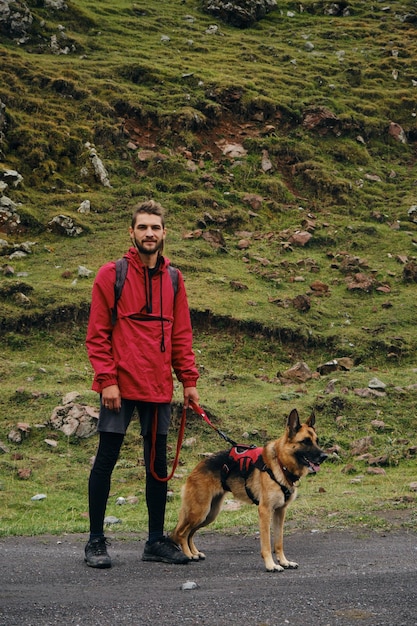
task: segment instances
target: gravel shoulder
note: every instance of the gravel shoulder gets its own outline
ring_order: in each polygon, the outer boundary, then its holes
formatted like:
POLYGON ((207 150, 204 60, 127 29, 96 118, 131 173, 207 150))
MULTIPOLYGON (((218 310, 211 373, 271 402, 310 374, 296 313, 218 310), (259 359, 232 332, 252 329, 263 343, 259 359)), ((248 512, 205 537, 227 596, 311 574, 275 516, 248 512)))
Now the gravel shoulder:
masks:
POLYGON ((417 536, 415 532, 397 531, 384 534, 357 531, 296 533, 286 537, 286 556, 299 563, 299 569, 273 573, 266 572, 260 555, 258 535, 228 535, 217 533, 200 533, 198 547, 206 553, 207 560, 180 566, 141 562, 144 541, 138 537, 113 538, 110 551, 114 566, 108 570, 96 570, 87 567, 83 561, 84 535, 0 538, 0 626, 28 626, 56 624, 91 626, 134 625, 184 626, 189 625, 219 626, 245 623, 251 626, 304 625, 326 626, 359 624, 363 626, 417 626, 417 536), (185 582, 195 582, 197 587, 191 590, 182 590, 185 582))

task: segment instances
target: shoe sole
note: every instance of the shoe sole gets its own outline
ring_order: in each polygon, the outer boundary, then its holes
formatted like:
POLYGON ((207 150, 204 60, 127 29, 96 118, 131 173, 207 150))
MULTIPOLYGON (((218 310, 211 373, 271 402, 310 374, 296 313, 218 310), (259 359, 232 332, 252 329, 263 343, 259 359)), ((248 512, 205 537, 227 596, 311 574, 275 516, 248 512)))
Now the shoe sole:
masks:
POLYGON ((143 555, 142 557, 142 561, 155 562, 161 562, 165 563, 172 564, 186 565, 189 561, 189 559, 185 560, 178 561, 154 555, 143 555))
POLYGON ((111 562, 103 563, 93 563, 88 561, 86 557, 84 560, 86 562, 87 566, 94 568, 103 569, 111 568, 112 565, 111 562))

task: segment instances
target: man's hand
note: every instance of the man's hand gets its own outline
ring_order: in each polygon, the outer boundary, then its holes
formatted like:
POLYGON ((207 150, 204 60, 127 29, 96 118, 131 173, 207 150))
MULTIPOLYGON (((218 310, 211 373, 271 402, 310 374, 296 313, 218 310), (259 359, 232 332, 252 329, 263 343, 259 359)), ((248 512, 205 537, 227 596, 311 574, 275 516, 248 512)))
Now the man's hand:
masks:
POLYGON ((188 408, 191 401, 198 405, 199 403, 199 395, 197 391, 196 387, 184 387, 184 408, 188 408))
POLYGON ((108 409, 116 412, 120 411, 121 405, 121 396, 120 391, 118 385, 110 385, 110 386, 103 388, 101 400, 104 407, 108 408, 108 409))

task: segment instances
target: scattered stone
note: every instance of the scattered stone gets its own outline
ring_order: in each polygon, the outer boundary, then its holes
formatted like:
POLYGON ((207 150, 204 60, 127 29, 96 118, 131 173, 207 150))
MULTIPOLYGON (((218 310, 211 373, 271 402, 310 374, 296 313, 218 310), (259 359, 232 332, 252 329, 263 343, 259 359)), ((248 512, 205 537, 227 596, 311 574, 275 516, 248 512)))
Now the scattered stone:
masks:
POLYGON ((304 112, 303 125, 307 130, 318 130, 322 134, 326 134, 328 130, 333 130, 338 128, 340 123, 338 118, 334 113, 324 106, 311 106, 304 112))
MULTIPOLYGON (((202 5, 204 11, 220 19, 226 23, 241 28, 246 28, 251 26, 266 16, 271 11, 277 7, 277 0, 241 0, 233 2, 226 0, 203 0, 202 5)), ((217 25, 215 32, 217 32, 217 25)))
POLYGON ((376 389, 364 388, 355 388, 354 390, 353 388, 353 393, 358 396, 363 398, 376 397, 382 397, 386 395, 385 392, 376 389))
POLYGON ((30 468, 19 468, 17 472, 18 476, 21 480, 28 480, 30 477, 32 472, 30 468))
POLYGON ((305 231, 296 231, 294 234, 289 237, 289 243, 295 245, 300 246, 304 246, 311 240, 312 236, 311 232, 305 231))
POLYGON ((32 501, 39 501, 47 498, 47 495, 45 494, 40 493, 38 494, 37 494, 32 497, 31 498, 32 501))
POLYGON ((246 156, 247 152, 245 148, 240 144, 236 143, 228 143, 222 139, 221 141, 215 143, 221 149, 224 156, 234 159, 235 158, 241 158, 246 156))
POLYGON ((398 124, 394 122, 391 122, 389 126, 388 133, 393 138, 401 143, 406 144, 407 142, 407 137, 405 132, 402 127, 398 124))
POLYGON ((379 466, 383 465, 385 466, 389 464, 389 460, 387 455, 381 455, 376 457, 374 456, 369 456, 368 461, 369 465, 375 465, 379 466))
POLYGON ((273 170, 273 166, 271 161, 269 155, 268 151, 264 149, 262 151, 261 168, 265 173, 273 170))
MULTIPOLYGON (((289 379, 301 382, 305 382, 312 378, 312 373, 308 365, 304 362, 298 362, 293 366, 289 369, 285 371, 282 375, 285 379, 289 379)), ((282 377, 278 372, 277 377, 282 377)))
POLYGON ((373 445, 373 440, 371 436, 367 436, 353 442, 350 449, 353 456, 363 455, 363 454, 368 452, 369 448, 373 445))
POLYGON ((369 294, 373 289, 375 285, 375 279, 363 273, 355 273, 354 278, 350 277, 347 278, 347 289, 350 291, 358 290, 363 291, 369 294))
POLYGON ((87 143, 86 146, 89 150, 89 155, 93 166, 96 179, 104 186, 110 188, 111 186, 108 175, 107 171, 104 166, 102 160, 98 157, 97 152, 95 148, 90 145, 92 144, 87 143))
POLYGON ((65 405, 69 404, 74 402, 82 396, 77 392, 75 391, 65 394, 62 400, 62 404, 65 405))
POLYGON ((188 581, 184 583, 183 583, 181 587, 181 588, 183 591, 190 590, 194 590, 199 588, 199 586, 196 582, 192 581, 188 581))
POLYGON ((337 358, 327 362, 317 367, 317 372, 321 375, 326 375, 335 371, 350 371, 354 364, 353 360, 349 357, 340 357, 342 358, 337 358))
POLYGON ((417 492, 417 482, 414 482, 410 483, 409 487, 411 491, 417 492))
POLYGON ((306 295, 301 294, 297 296, 292 300, 292 304, 298 311, 302 312, 306 312, 310 310, 311 306, 311 299, 306 295))
POLYGON ((23 436, 22 438, 22 433, 20 432, 16 429, 12 429, 9 433, 8 436, 8 440, 13 443, 19 444, 22 442, 23 436))
POLYGON ((49 422, 52 427, 63 432, 67 436, 75 436, 79 438, 87 438, 96 433, 98 414, 98 409, 79 404, 73 402, 69 402, 63 406, 57 406, 53 411, 49 422))
POLYGON ((376 429, 377 430, 384 430, 386 426, 384 422, 385 421, 374 419, 376 420, 372 420, 371 423, 372 427, 376 429))
POLYGON ((45 439, 44 442, 49 446, 55 448, 58 446, 58 442, 54 439, 45 439))
POLYGON ((2 441, 0 441, 0 453, 2 453, 6 454, 10 452, 10 448, 2 441))
POLYGON ((262 207, 263 201, 263 197, 257 194, 253 194, 249 193, 244 196, 243 199, 244 202, 250 205, 251 208, 255 211, 259 211, 262 207))
POLYGON ((91 207, 91 205, 90 200, 84 200, 80 205, 77 210, 77 212, 84 214, 86 214, 90 213, 91 207))
POLYGON ((247 286, 242 283, 238 281, 230 281, 230 285, 233 290, 238 291, 247 290, 248 288, 247 286))
POLYGON ((120 519, 114 516, 106 516, 104 520, 104 524, 107 525, 112 525, 122 523, 120 519))
POLYGON ((368 174, 368 173, 364 175, 364 178, 373 182, 382 182, 381 178, 378 175, 374 174, 368 174))
POLYGON ((329 381, 324 391, 325 394, 335 393, 335 386, 338 381, 336 380, 338 379, 333 379, 329 381))
POLYGON ((241 501, 233 499, 227 499, 222 506, 222 510, 225 511, 235 511, 240 509, 243 505, 241 501))
POLYGON ((12 184, 15 188, 16 187, 23 181, 23 176, 18 172, 15 170, 0 170, 0 180, 4 181, 8 186, 12 184))
POLYGON ((204 231, 201 235, 204 240, 209 243, 215 248, 220 248, 225 246, 225 241, 222 233, 220 230, 212 229, 204 231))
POLYGON ((414 260, 409 260, 405 265, 403 269, 403 278, 404 282, 417 282, 417 264, 414 260))
POLYGON ((67 216, 63 215, 58 215, 53 218, 48 224, 49 229, 57 234, 66 236, 73 237, 77 236, 83 233, 82 227, 76 224, 73 219, 67 216))
POLYGON ((310 288, 313 292, 322 294, 329 293, 329 286, 321 281, 319 280, 315 280, 317 281, 312 281, 314 282, 310 284, 310 288))
POLYGON ((417 223, 417 205, 412 205, 408 211, 408 214, 410 221, 414 222, 412 223, 417 223))
POLYGON ((368 475, 369 474, 378 475, 386 475, 386 473, 384 469, 380 467, 369 467, 367 470, 368 475))
POLYGON ((118 506, 125 505, 127 503, 126 498, 122 497, 118 497, 116 500, 116 505, 120 505, 118 506))
POLYGON ((375 390, 384 391, 386 388, 386 384, 379 380, 379 379, 375 377, 371 379, 372 380, 368 383, 368 387, 375 390))
POLYGON ((17 425, 18 430, 25 434, 23 435, 26 436, 30 433, 31 427, 28 423, 22 422, 18 422, 17 425))
POLYGON ((11 201, 8 197, 2 196, 0 199, 0 223, 1 231, 6 234, 14 233, 20 229, 21 223, 21 218, 17 210, 17 205, 11 201))
POLYGON ((81 277, 86 278, 90 277, 93 272, 93 271, 89 269, 84 266, 78 266, 78 276, 81 277))

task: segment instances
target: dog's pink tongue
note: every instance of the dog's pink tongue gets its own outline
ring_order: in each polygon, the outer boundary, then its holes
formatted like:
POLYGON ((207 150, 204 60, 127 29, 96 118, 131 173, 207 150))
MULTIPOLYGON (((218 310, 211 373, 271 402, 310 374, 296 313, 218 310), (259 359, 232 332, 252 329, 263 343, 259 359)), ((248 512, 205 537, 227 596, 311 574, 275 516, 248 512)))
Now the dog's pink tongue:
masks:
POLYGON ((309 461, 310 469, 311 472, 318 472, 320 469, 320 465, 312 463, 313 462, 309 461))

